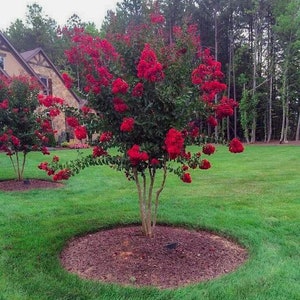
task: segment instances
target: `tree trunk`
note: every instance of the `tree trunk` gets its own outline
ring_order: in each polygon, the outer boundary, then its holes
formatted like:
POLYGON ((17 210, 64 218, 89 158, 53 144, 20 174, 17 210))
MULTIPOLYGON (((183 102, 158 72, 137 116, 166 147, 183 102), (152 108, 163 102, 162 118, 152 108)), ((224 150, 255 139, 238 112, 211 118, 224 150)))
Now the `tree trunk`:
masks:
POLYGON ((300 110, 299 108, 298 115, 298 120, 297 124, 296 135, 295 140, 298 141, 300 140, 300 110))
POLYGON ((289 115, 288 117, 289 109, 288 90, 288 81, 287 77, 288 69, 288 60, 286 59, 283 76, 283 81, 282 96, 281 94, 282 100, 282 123, 281 128, 280 143, 286 143, 287 141, 288 126, 289 120, 289 115))
POLYGON ((272 133, 272 107, 273 89, 273 75, 270 75, 269 88, 269 96, 268 107, 267 130, 267 140, 265 140, 269 143, 271 141, 272 133))
POLYGON ((148 237, 152 237, 154 233, 155 226, 156 226, 158 206, 159 202, 159 197, 164 188, 167 175, 167 170, 166 163, 165 161, 163 169, 163 177, 161 183, 154 196, 153 193, 155 187, 156 171, 155 167, 148 167, 149 175, 149 183, 147 180, 147 176, 144 172, 140 174, 136 168, 133 168, 134 179, 135 181, 138 193, 139 203, 140 215, 142 230, 143 234, 148 237))

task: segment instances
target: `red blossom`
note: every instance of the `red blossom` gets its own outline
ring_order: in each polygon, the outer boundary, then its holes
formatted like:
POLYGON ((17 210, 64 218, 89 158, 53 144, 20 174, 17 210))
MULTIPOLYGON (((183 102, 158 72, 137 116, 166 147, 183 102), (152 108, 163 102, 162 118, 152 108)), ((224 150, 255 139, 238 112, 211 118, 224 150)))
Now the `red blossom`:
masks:
POLYGON ((190 160, 191 158, 191 152, 187 152, 183 150, 184 151, 182 151, 180 156, 186 160, 190 160))
POLYGON ((105 155, 107 155, 107 153, 102 147, 96 146, 93 148, 93 157, 99 157, 105 155))
POLYGON ((0 142, 2 143, 6 143, 7 142, 9 138, 7 134, 5 133, 1 136, 0 137, 0 142))
POLYGON ((152 158, 150 163, 152 166, 156 166, 159 165, 160 162, 159 161, 157 158, 152 158))
POLYGON ((216 107, 216 115, 218 119, 221 119, 225 117, 232 116, 234 112, 234 107, 237 107, 238 105, 238 104, 235 100, 228 98, 224 96, 216 107))
POLYGON ((20 141, 18 137, 17 139, 17 137, 12 135, 11 138, 12 143, 15 147, 19 147, 20 145, 20 141))
POLYGON ((187 171, 189 168, 189 166, 185 165, 183 165, 182 168, 183 171, 187 171))
POLYGON ((126 103, 124 103, 122 99, 115 97, 113 100, 114 108, 117 112, 122 113, 128 110, 128 107, 126 103))
POLYGON ((150 158, 149 157, 147 153, 148 152, 140 151, 140 146, 135 144, 127 152, 127 154, 129 157, 131 164, 134 166, 138 165, 141 161, 146 161, 150 158))
POLYGON ((108 142, 112 139, 113 135, 111 131, 110 133, 109 131, 107 132, 103 132, 100 136, 99 141, 103 143, 104 142, 108 142))
POLYGON ((51 121, 50 121, 46 119, 47 120, 43 120, 41 124, 41 128, 43 132, 48 133, 52 133, 53 131, 51 121))
POLYGON ((184 173, 181 178, 182 181, 186 183, 191 183, 192 181, 192 179, 190 173, 184 173))
POLYGON ((0 109, 6 110, 6 108, 7 110, 9 106, 9 102, 8 99, 6 99, 1 102, 0 103, 0 109))
POLYGON ((202 150, 204 154, 209 155, 213 154, 215 151, 215 146, 211 144, 207 144, 203 146, 202 150))
POLYGON ((38 167, 39 169, 47 171, 48 169, 48 162, 43 162, 39 164, 38 167))
POLYGON ((41 152, 45 155, 50 155, 50 153, 47 148, 47 147, 44 146, 41 148, 41 152))
POLYGON ((175 128, 171 128, 168 132, 166 136, 165 141, 166 151, 168 152, 170 159, 175 159, 182 154, 184 144, 184 140, 181 132, 176 130, 175 128))
POLYGON ((130 117, 126 118, 128 117, 124 118, 123 117, 123 121, 120 127, 120 130, 124 132, 131 132, 133 130, 135 121, 134 120, 134 119, 130 117))
POLYGON ((234 140, 233 138, 229 145, 229 151, 233 153, 240 153, 244 151, 244 147, 243 145, 238 138, 234 138, 234 140))
POLYGON ((53 105, 53 100, 51 96, 47 96, 40 94, 39 93, 38 98, 40 104, 46 106, 44 107, 49 107, 53 105))
POLYGON ((56 163, 57 162, 59 161, 59 157, 55 155, 54 155, 52 159, 52 161, 56 163))
POLYGON ((165 20, 164 16, 158 13, 154 13, 150 14, 150 17, 151 23, 156 24, 164 23, 165 21, 165 20))
POLYGON ((81 108, 81 112, 82 111, 84 115, 86 115, 92 112, 92 109, 86 106, 82 106, 81 108))
POLYGON ((66 120, 67 124, 71 127, 74 128, 80 125, 78 119, 74 117, 67 117, 66 120))
POLYGON ((157 82, 163 80, 165 76, 164 74, 162 65, 157 60, 156 54, 155 53, 151 48, 149 44, 146 44, 143 51, 142 51, 140 59, 137 67, 138 73, 138 77, 141 78, 145 79, 152 82, 157 82))
POLYGON ((123 79, 119 78, 117 78, 112 84, 112 93, 115 94, 121 93, 122 94, 126 94, 128 90, 129 86, 123 79))
POLYGON ((51 108, 53 109, 50 109, 49 113, 50 117, 55 117, 59 115, 60 114, 60 110, 56 108, 51 108))
POLYGON ((58 173, 54 174, 53 179, 54 181, 67 180, 70 178, 71 174, 70 170, 68 169, 62 169, 64 170, 60 170, 58 173))
POLYGON ((212 116, 209 116, 207 120, 207 122, 210 126, 215 127, 218 125, 218 122, 216 118, 212 116))
POLYGON ((81 140, 86 138, 87 136, 87 132, 85 126, 77 126, 76 128, 75 126, 74 133, 77 139, 81 140))
POLYGON ((201 162, 200 166, 198 167, 201 169, 207 169, 211 168, 211 165, 209 161, 205 159, 204 158, 201 162))
POLYGON ((71 88, 73 84, 73 80, 67 73, 63 73, 62 76, 65 86, 69 89, 71 88))
POLYGON ((144 87, 143 83, 140 82, 138 83, 134 86, 132 93, 132 96, 136 97, 140 97, 142 96, 144 91, 144 87))
POLYGON ((58 97, 57 97, 50 95, 45 95, 39 94, 38 96, 38 100, 40 104, 41 105, 42 105, 49 108, 50 107, 55 105, 56 104, 60 104, 61 106, 64 102, 64 100, 58 97))

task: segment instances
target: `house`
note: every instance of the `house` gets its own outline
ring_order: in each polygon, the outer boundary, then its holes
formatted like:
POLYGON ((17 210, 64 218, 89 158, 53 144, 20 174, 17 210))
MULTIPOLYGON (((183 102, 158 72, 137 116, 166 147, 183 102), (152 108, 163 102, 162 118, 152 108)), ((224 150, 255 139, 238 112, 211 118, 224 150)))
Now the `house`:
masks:
MULTIPOLYGON (((66 88, 64 82, 60 73, 43 50, 44 49, 38 48, 22 53, 18 53, 2 32, 0 30, 0 74, 4 75, 8 77, 20 75, 26 75, 35 77, 40 83, 43 88, 43 93, 47 95, 52 95, 64 99, 65 103, 66 104, 73 107, 79 108, 81 101, 73 91, 66 88)), ((56 131, 55 140, 61 142, 70 138, 71 131, 68 127, 65 120, 65 116, 62 114, 56 117, 53 122, 53 127, 56 131)))

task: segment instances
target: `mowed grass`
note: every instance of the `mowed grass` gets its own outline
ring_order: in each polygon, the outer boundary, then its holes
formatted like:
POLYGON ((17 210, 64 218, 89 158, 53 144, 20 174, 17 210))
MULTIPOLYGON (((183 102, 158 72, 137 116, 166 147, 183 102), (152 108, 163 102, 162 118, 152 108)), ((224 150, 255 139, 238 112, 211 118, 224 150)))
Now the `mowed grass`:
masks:
MULTIPOLYGON (((172 290, 161 290, 154 288, 143 288, 127 287, 84 280, 66 272, 59 264, 59 254, 68 240, 74 236, 113 226, 139 222, 138 205, 134 182, 128 182, 123 174, 107 167, 95 167, 84 170, 78 175, 70 179, 63 188, 51 190, 35 190, 24 192, 0 192, 0 300, 87 299, 110 299, 114 300, 137 299, 167 300, 174 299, 221 299, 291 300, 300 298, 300 146, 263 146, 249 145, 243 154, 230 154, 225 146, 217 147, 217 153, 209 158, 213 166, 210 170, 192 171, 193 183, 184 185, 174 174, 168 177, 166 188, 162 194, 159 213, 159 222, 196 229, 206 229, 234 239, 246 247, 249 252, 249 260, 235 272, 214 280, 172 290)), ((26 168, 26 177, 46 178, 45 174, 36 168, 38 163, 48 158, 36 153, 31 153, 26 168)), ((14 177, 8 159, 4 154, 0 154, 0 180, 14 177)), ((76 158, 76 151, 52 151, 63 159, 76 158)))

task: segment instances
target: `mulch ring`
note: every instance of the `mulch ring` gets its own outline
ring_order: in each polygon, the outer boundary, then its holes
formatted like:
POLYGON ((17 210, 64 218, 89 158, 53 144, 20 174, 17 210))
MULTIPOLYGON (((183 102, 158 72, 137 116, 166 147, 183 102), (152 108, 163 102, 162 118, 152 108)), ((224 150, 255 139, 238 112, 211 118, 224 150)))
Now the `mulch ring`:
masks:
POLYGON ((153 286, 159 288, 174 288, 209 280, 232 272, 244 263, 248 256, 246 249, 226 238, 204 231, 198 231, 166 226, 156 226, 154 238, 148 238, 142 235, 140 226, 130 226, 105 230, 72 239, 63 250, 60 256, 62 266, 68 271, 76 274, 81 278, 124 285, 141 286, 153 286))
POLYGON ((24 180, 6 180, 0 181, 0 190, 3 191, 25 191, 35 189, 48 189, 59 188, 65 185, 62 184, 62 183, 44 180, 36 179, 28 179, 24 180))

